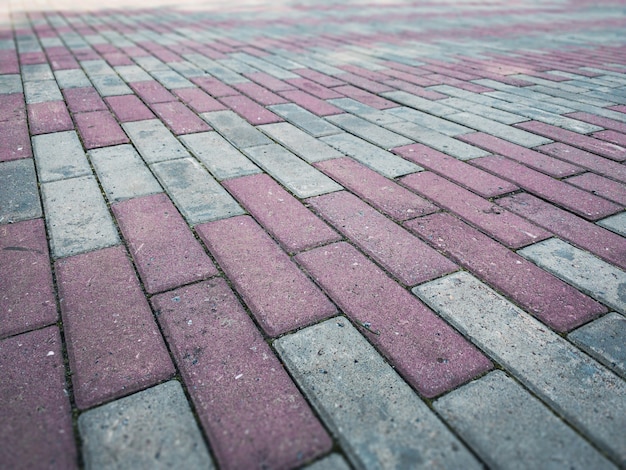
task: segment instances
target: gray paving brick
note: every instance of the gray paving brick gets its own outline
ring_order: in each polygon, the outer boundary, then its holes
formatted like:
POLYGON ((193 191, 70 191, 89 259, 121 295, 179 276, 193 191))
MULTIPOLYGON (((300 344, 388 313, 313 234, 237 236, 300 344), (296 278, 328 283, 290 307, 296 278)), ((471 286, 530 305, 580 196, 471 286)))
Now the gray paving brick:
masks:
POLYGON ((68 70, 58 70, 54 72, 55 77, 60 88, 63 89, 90 87, 93 85, 81 69, 70 69, 68 70))
POLYGON ((165 468, 210 469, 214 466, 201 434, 179 382, 170 381, 138 393, 85 412, 79 417, 78 424, 83 446, 83 457, 87 469, 109 468, 165 468))
POLYGON ((604 261, 557 238, 552 238, 517 251, 520 255, 576 287, 576 288, 622 313, 626 313, 626 272, 604 261))
POLYGON ((340 133, 342 130, 323 119, 316 116, 308 111, 293 103, 284 104, 269 106, 268 109, 277 114, 314 137, 320 137, 340 133))
POLYGON ((445 468, 481 468, 478 463, 453 434, 448 431, 435 415, 385 361, 380 355, 344 317, 338 317, 281 338, 273 344, 294 378, 339 442, 352 464, 358 468, 431 468, 436 465, 445 468), (451 447, 458 451, 448 452, 451 447))
POLYGON ((136 57, 132 59, 143 69, 148 72, 161 71, 166 71, 170 68, 164 63, 155 57, 151 56, 143 56, 141 57, 136 57))
POLYGON ((332 454, 312 464, 305 467, 305 470, 350 470, 350 466, 348 464, 340 454, 332 454))
POLYGON ((408 136, 417 142, 421 143, 461 160, 468 160, 484 156, 489 155, 489 152, 465 143, 430 129, 425 128, 410 122, 400 122, 385 126, 400 134, 408 136))
POLYGON ((34 164, 31 158, 4 162, 0 162, 0 224, 12 223, 25 220, 41 217, 42 215, 36 176, 34 164))
MULTIPOLYGON (((515 111, 509 112, 474 102, 468 99, 458 98, 449 98, 447 99, 439 100, 440 103, 465 111, 508 125, 518 123, 530 119, 514 112, 515 111)), ((501 107, 502 105, 500 100, 496 100, 501 107)), ((483 97, 485 95, 477 95, 483 97)))
POLYGON ((123 123, 122 126, 145 161, 149 164, 162 161, 188 157, 189 153, 185 149, 183 145, 175 138, 162 122, 156 119, 123 123))
POLYGON ((601 220, 597 222, 597 224, 608 229, 613 231, 625 237, 626 237, 626 212, 622 212, 618 214, 601 220))
POLYGON ((256 165, 255 165, 244 155, 227 142, 227 141, 216 132, 203 132, 205 133, 190 134, 179 137, 187 147, 207 168, 215 178, 221 181, 225 179, 253 174, 262 172, 256 165))
POLYGON ((605 107, 615 105, 615 102, 608 101, 601 99, 593 98, 582 94, 569 92, 541 85, 528 86, 528 89, 543 94, 557 97, 573 101, 600 107, 605 107))
POLYGON ((177 61, 175 62, 168 62, 167 65, 172 69, 184 77, 189 78, 203 76, 208 76, 203 70, 198 67, 187 61, 177 61))
POLYGON ((254 147, 243 150, 252 160, 287 188, 299 198, 306 198, 344 189, 325 175, 276 143, 268 145, 254 147))
POLYGON ((391 110, 382 111, 359 102, 350 98, 340 98, 327 100, 330 103, 348 112, 375 124, 382 125, 394 122, 403 121, 404 119, 395 115, 389 111, 393 111, 391 110))
POLYGON ((108 199, 109 203, 112 203, 131 198, 157 193, 164 191, 153 176, 144 162, 131 145, 119 145, 91 150, 88 154, 108 199))
POLYGON ((221 81, 226 84, 230 84, 241 83, 249 81, 248 79, 211 59, 205 56, 198 54, 184 54, 183 57, 191 62, 198 67, 207 72, 221 81))
POLYGON ((146 81, 150 81, 153 80, 152 76, 150 75, 139 66, 131 65, 127 65, 123 66, 117 66, 113 69, 120 75, 125 82, 130 83, 146 81))
POLYGON ((476 345, 487 353, 567 421, 607 453, 613 459, 621 465, 626 464, 626 441, 620 437, 626 426, 626 383, 618 377, 539 322, 466 272, 453 274, 414 288, 413 292, 467 337, 471 337, 476 345))
POLYGON ((98 75, 111 75, 115 73, 112 67, 104 60, 96 59, 98 60, 86 60, 80 61, 80 65, 88 76, 91 77, 98 75))
MULTIPOLYGON (((499 102, 492 104, 495 108, 507 110, 511 104, 532 109, 538 109, 557 114, 563 114, 573 112, 573 108, 568 107, 550 102, 518 95, 502 91, 484 93, 499 102)), ((518 90, 515 87, 514 90, 518 90)))
POLYGON ((80 176, 91 175, 92 172, 80 141, 75 131, 61 132, 32 136, 33 152, 37 165, 38 175, 41 182, 46 182, 80 176))
POLYGON ((555 415, 544 405, 501 371, 495 371, 450 393, 435 402, 434 407, 449 424, 490 468, 525 469, 533 468, 550 469, 615 469, 612 464, 555 415))
POLYGON ((53 101, 59 101, 64 100, 55 80, 42 80, 44 81, 24 82, 24 88, 25 96, 27 104, 30 104, 53 101))
POLYGON ((227 59, 220 59, 216 60, 217 63, 224 66, 231 70, 240 74, 250 74, 259 72, 259 70, 245 63, 235 59, 231 57, 227 59))
POLYGON ((151 167, 162 185, 182 214, 190 225, 201 223, 243 214, 245 212, 217 181, 213 179, 207 171, 194 158, 186 158, 169 161, 153 164, 151 167))
POLYGON ((230 55, 231 57, 247 64, 276 78, 283 80, 294 78, 300 78, 299 76, 289 71, 282 67, 246 53, 234 53, 230 55))
POLYGON ((564 82, 557 82, 545 79, 539 77, 531 76, 524 74, 517 74, 515 75, 511 75, 510 78, 519 79, 532 83, 539 85, 543 85, 550 88, 555 88, 555 89, 578 94, 579 93, 583 93, 589 89, 587 88, 583 88, 570 85, 564 82))
POLYGON ((321 140, 379 173, 389 178, 393 178, 422 170, 422 168, 396 155, 386 151, 359 138, 350 134, 344 133, 325 137, 324 136, 321 140))
POLYGON ((263 60, 279 67, 285 70, 292 70, 302 68, 304 68, 303 64, 297 62, 293 60, 287 59, 278 55, 272 54, 264 56, 262 60, 263 60))
POLYGON ((227 110, 225 111, 219 111, 204 113, 200 116, 236 147, 241 149, 259 145, 271 144, 272 141, 250 124, 232 111, 227 110))
POLYGON ((385 149, 389 149, 414 143, 413 141, 351 114, 340 114, 326 117, 327 120, 349 132, 356 135, 365 140, 385 149))
POLYGON ((474 129, 488 133, 492 135, 528 148, 553 142, 551 140, 498 122, 469 113, 459 113, 446 116, 446 118, 458 123, 465 125, 474 129))
POLYGON ((26 82, 33 81, 54 80, 54 76, 50 67, 46 62, 42 64, 38 64, 22 65, 21 70, 22 80, 26 82))
POLYGON ((400 107, 389 110, 390 113, 403 119, 404 120, 412 122, 421 126, 438 132, 445 135, 452 136, 474 132, 474 130, 432 115, 406 107, 400 107))
POLYGON ((167 71, 153 71, 152 74, 163 86, 170 90, 182 88, 189 88, 196 86, 181 75, 176 72, 172 70, 167 71))
POLYGON ((52 255, 56 258, 68 256, 115 245, 120 242, 118 234, 97 183, 93 176, 80 177, 46 183, 41 184, 44 205, 52 255))
POLYGON ((517 113, 530 119, 546 123, 572 131, 584 134, 602 130, 603 128, 595 125, 569 118, 542 110, 528 107, 514 103, 501 105, 501 109, 505 109, 510 112, 517 113))
POLYGON ((112 75, 94 75, 89 77, 100 95, 104 97, 122 95, 133 94, 133 92, 118 75, 112 75))
POLYGON ((16 74, 8 74, 6 75, 0 75, 0 94, 4 94, 23 93, 23 88, 22 83, 20 75, 16 74))
POLYGON ((310 163, 336 158, 344 157, 344 155, 318 139, 315 138, 291 124, 285 122, 264 125, 257 127, 263 132, 300 157, 310 163))
POLYGON ((382 96, 388 99, 419 110, 441 117, 459 112, 458 110, 441 104, 435 101, 433 101, 402 91, 389 92, 381 93, 382 96))

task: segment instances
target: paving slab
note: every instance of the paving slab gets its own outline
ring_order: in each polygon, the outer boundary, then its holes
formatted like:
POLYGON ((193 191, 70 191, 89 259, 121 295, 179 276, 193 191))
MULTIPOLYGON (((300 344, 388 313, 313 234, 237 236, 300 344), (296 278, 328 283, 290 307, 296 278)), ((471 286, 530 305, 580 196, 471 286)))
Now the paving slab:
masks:
POLYGON ((201 114, 201 117, 207 122, 224 137, 236 147, 240 149, 261 145, 266 145, 272 143, 266 136, 232 111, 228 110, 226 111, 218 111, 201 114))
POLYGON ((293 103, 283 104, 271 106, 268 108, 291 123, 300 128, 314 137, 320 137, 340 133, 342 130, 298 105, 293 103))
POLYGON ((149 164, 182 158, 189 157, 189 154, 184 147, 159 120, 155 119, 149 120, 123 123, 122 126, 145 161, 149 164))
POLYGON ((42 135, 33 136, 32 140, 34 156, 37 165, 39 180, 43 183, 77 177, 91 175, 92 171, 76 131, 67 131, 65 132, 58 132, 42 135))
POLYGON ((0 94, 0 132, 3 137, 0 141, 0 161, 6 161, 31 157, 32 155, 24 96, 22 93, 13 93, 11 94, 0 94))
POLYGON ((269 124, 258 127, 261 131, 304 160, 309 163, 313 163, 330 159, 343 157, 343 154, 339 152, 330 146, 306 133, 290 123, 285 122, 281 123, 269 124))
POLYGON ((626 237, 626 213, 623 212, 616 215, 601 220, 597 222, 597 224, 623 236, 626 237))
POLYGON ((38 218, 42 216, 42 212, 38 189, 34 163, 32 158, 13 160, 13 161, 0 162, 0 224, 9 224, 25 220, 38 218))

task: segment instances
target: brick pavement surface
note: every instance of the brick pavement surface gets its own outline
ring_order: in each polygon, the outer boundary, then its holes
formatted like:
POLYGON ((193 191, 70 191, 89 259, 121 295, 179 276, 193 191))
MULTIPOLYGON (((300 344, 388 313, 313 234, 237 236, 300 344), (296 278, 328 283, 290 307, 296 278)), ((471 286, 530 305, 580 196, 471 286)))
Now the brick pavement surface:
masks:
POLYGON ((165 2, 161 0, 110 1, 4 0, 0 10, 0 468, 86 468, 363 469, 429 468, 594 469, 626 468, 626 1, 557 0, 518 2, 323 0, 165 2))

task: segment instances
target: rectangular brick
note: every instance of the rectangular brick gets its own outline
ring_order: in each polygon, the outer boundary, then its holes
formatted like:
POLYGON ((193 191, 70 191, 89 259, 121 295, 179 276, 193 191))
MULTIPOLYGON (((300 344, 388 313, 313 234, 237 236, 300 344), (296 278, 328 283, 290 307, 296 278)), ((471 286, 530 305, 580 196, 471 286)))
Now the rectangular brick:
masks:
POLYGON ((291 90, 285 91, 279 93, 282 97, 298 105, 312 113, 318 116, 327 116, 342 113, 342 110, 320 99, 300 90, 291 90))
POLYGON ((31 82, 24 82, 24 91, 27 105, 40 103, 62 101, 63 97, 57 85, 56 81, 52 80, 41 80, 43 81, 31 82))
POLYGON ((601 130, 601 128, 595 125, 580 121, 547 111, 531 107, 520 106, 516 103, 506 104, 501 106, 501 109, 517 113, 531 119, 565 129, 580 134, 585 134, 596 131, 601 130))
POLYGON ((572 243, 621 268, 626 270, 626 239, 585 220, 531 195, 522 193, 497 200, 498 204, 526 218, 552 232, 559 237, 572 243))
POLYGON ((64 101, 48 101, 39 103, 31 104, 27 105, 28 118, 31 135, 51 133, 70 130, 74 127, 64 101))
POLYGON ((342 242, 319 248, 297 255, 296 259, 351 319, 409 383, 421 394, 427 397, 433 397, 451 389, 492 368, 489 360, 461 336, 349 244, 342 242), (405 312, 400 317, 396 312, 405 312))
POLYGON ((39 181, 46 182, 80 176, 91 175, 92 172, 80 141, 75 131, 62 132, 33 136, 32 140, 35 159, 37 163, 39 181))
POLYGON ((404 91, 390 91, 392 92, 383 93, 382 96, 388 99, 406 106, 417 109, 436 116, 442 117, 451 114, 458 113, 458 110, 424 98, 415 95, 404 91))
POLYGON ((389 123, 397 122, 405 120, 387 111, 382 111, 362 103, 351 98, 341 98, 337 99, 329 100, 330 103, 338 107, 351 114, 353 114, 370 122, 379 126, 383 126, 389 123))
POLYGON ((232 86, 258 103, 264 106, 286 103, 288 101, 283 98, 270 91, 262 86, 252 82, 247 82, 243 83, 235 84, 232 86))
POLYGON ((158 318, 195 406, 196 411, 210 441, 218 463, 224 468, 247 468, 265 464, 269 468, 290 468, 327 452, 333 443, 268 345, 223 279, 216 279, 153 297, 152 302, 158 313, 158 318), (207 344, 207 336, 214 338, 207 344), (210 315, 206 310, 210 306, 210 315))
POLYGON ((548 157, 538 152, 493 136, 486 133, 476 132, 477 133, 467 134, 459 137, 460 140, 484 149, 496 154, 502 155, 555 178, 560 178, 582 172, 583 168, 573 164, 568 164, 560 160, 548 157))
POLYGON ((331 242, 337 241, 342 238, 311 212, 299 201, 292 196, 266 174, 262 174, 227 180, 224 185, 240 202, 261 225, 276 239, 287 252, 297 252, 331 242))
POLYGON ((218 97, 237 95, 238 93, 236 90, 222 82, 216 78, 203 76, 204 77, 197 77, 191 78, 191 81, 205 91, 210 95, 215 98, 220 98, 218 97))
POLYGON ((335 307, 324 295, 297 267, 270 237, 249 216, 230 218, 196 227, 200 236, 248 306, 266 334, 273 337, 331 316, 336 313, 335 307), (254 246, 255 250, 250 250, 249 246, 254 246))
POLYGON ((341 73, 337 75, 336 74, 336 78, 343 81, 372 93, 378 94, 391 91, 390 87, 381 83, 378 83, 363 77, 358 76, 351 73, 341 73))
POLYGON ((0 224, 11 224, 19 221, 42 217, 42 211, 40 201, 38 183, 33 159, 28 158, 4 162, 0 162, 0 224))
POLYGON ((189 154, 184 147, 158 119, 141 121, 122 123, 123 128, 145 161, 150 164, 162 161, 175 159, 189 157, 189 154))
POLYGON ((291 70, 302 77, 306 78, 326 87, 335 87, 346 83, 336 78, 312 69, 304 68, 299 68, 291 70))
POLYGON ((219 111, 208 113, 204 113, 200 116, 238 149, 261 145, 270 144, 273 142, 246 121, 232 111, 228 110, 224 111, 219 111))
POLYGON ((169 90, 172 90, 180 88, 189 88, 195 86, 191 82, 173 70, 166 70, 160 71, 154 71, 151 73, 154 78, 169 90))
POLYGON ((244 53, 235 53, 230 56, 241 61, 278 79, 284 80, 294 78, 295 74, 285 69, 281 66, 274 65, 274 64, 260 58, 244 53))
POLYGON ((342 154, 320 140, 313 137, 289 123, 285 122, 259 126, 259 129, 286 148, 300 157, 309 163, 312 163, 329 159, 342 157, 342 154))
POLYGON ((278 144, 266 145, 243 149, 246 155, 299 198, 305 198, 343 189, 339 185, 313 167, 302 160, 278 144))
POLYGON ((531 192, 590 220, 596 220, 615 213, 622 209, 618 205, 582 190, 555 179, 500 156, 480 158, 473 162, 477 166, 504 178, 531 192))
POLYGON ((415 293, 458 329, 472 338, 481 349, 489 351, 493 358, 575 428, 615 459, 623 462, 626 455, 626 443, 616 437, 626 425, 626 387, 625 383, 577 348, 527 315, 527 314, 467 273, 460 272, 415 288, 415 293))
POLYGON ((148 293, 160 292, 216 275, 217 271, 187 225, 165 194, 155 194, 131 199, 113 205, 112 209, 135 262, 143 283, 148 293))
POLYGON ((0 75, 0 93, 1 95, 21 93, 22 95, 23 91, 22 81, 19 74, 11 74, 9 75, 0 75))
POLYGON ((626 160, 626 148, 607 142, 587 136, 582 135, 546 124, 534 121, 517 124, 516 126, 527 130, 582 149, 620 162, 626 160))
POLYGON ((251 124, 256 125, 268 124, 282 121, 283 119, 245 96, 241 95, 237 95, 235 96, 229 96, 220 98, 220 101, 232 110, 238 114, 251 124))
POLYGON ((593 173, 584 173, 584 174, 566 179, 565 181, 570 184, 617 203, 623 206, 626 206, 626 188, 623 184, 595 174, 593 173))
POLYGON ((10 336, 55 323, 58 318, 47 242, 44 224, 42 218, 0 226, 0 263, 3 267, 3 274, 0 278, 0 329, 0 337, 10 336))
POLYGON ((527 311, 552 328, 560 332, 568 331, 605 312, 606 308, 493 240, 448 214, 434 214, 412 221, 406 222, 405 226, 412 230, 425 240, 482 279, 505 294, 527 311))
POLYGON ((455 136, 472 132, 472 129, 456 124, 444 119, 406 107, 399 107, 389 110, 389 113, 402 119, 408 121, 449 136, 455 136))
POLYGON ((286 80, 286 82, 320 99, 325 100, 343 97, 340 93, 308 79, 304 78, 294 78, 286 80))
POLYGON ((196 113, 201 113, 222 110, 226 109, 226 107, 218 101, 210 96, 199 88, 193 87, 195 88, 183 88, 172 90, 175 95, 179 98, 196 113))
POLYGON ((155 115, 150 110, 136 95, 121 95, 119 96, 113 96, 105 98, 106 102, 120 122, 128 122, 155 119, 155 115))
POLYGON ((306 200, 321 216, 395 277, 408 286, 418 284, 458 269, 458 267, 420 240, 395 223, 391 221, 352 194, 343 191, 306 200))
POLYGON ((607 218, 597 222, 597 224, 625 237, 626 237, 626 212, 622 212, 618 214, 607 218))
POLYGON ((316 116, 305 109, 292 103, 271 106, 268 108, 286 120, 313 136, 318 137, 335 134, 342 132, 339 128, 316 116))
MULTIPOLYGON (((374 468, 387 465, 391 468, 401 466, 403 462, 419 463, 427 467, 441 466, 446 467, 481 468, 477 461, 393 369, 347 320, 340 317, 280 338, 274 344, 282 360, 336 438, 355 467, 374 468), (384 403, 384 412, 381 412, 380 403, 384 403), (457 452, 443 451, 452 448, 457 452)), ((324 468, 340 468, 333 463, 328 467, 310 467, 320 470, 324 468)))
POLYGON ((591 135, 595 138, 600 139, 604 141, 612 143, 622 147, 626 147, 626 134, 622 133, 612 130, 608 130, 600 132, 595 132, 591 135))
MULTIPOLYGON (((442 104, 453 107, 462 111, 466 111, 475 115, 491 119, 500 123, 509 125, 529 120, 529 119, 519 114, 515 114, 515 110, 511 109, 510 112, 499 109, 475 102, 471 101, 466 98, 448 98, 441 100, 442 104)), ((484 95, 476 95, 478 96, 484 99, 484 95)), ((498 100, 493 100, 497 104, 498 100)))
POLYGON ((406 138, 351 114, 340 114, 326 118, 331 122, 347 131, 358 136, 367 141, 384 149, 388 149, 413 143, 412 141, 406 138))
POLYGON ((150 386, 170 377, 175 373, 167 350, 125 251, 122 247, 114 247, 68 258, 57 262, 55 266, 58 282, 61 307, 76 406, 80 409, 88 408, 150 386))
POLYGON ((435 101, 440 100, 446 98, 446 95, 435 91, 436 87, 431 87, 427 89, 402 80, 392 79, 394 80, 385 80, 383 83, 391 87, 428 100, 435 101))
POLYGON ((373 108, 381 110, 397 107, 397 103, 388 100, 376 95, 350 85, 343 86, 337 87, 333 89, 342 95, 346 96, 373 108))
POLYGON ((89 158, 95 169, 109 202, 112 203, 131 198, 162 192, 162 188, 150 172, 148 168, 131 145, 120 145, 99 149, 95 149, 88 152, 89 158))
POLYGON ((84 113, 75 114, 74 117, 78 131, 82 139, 85 148, 90 149, 128 143, 129 139, 126 135, 113 116, 109 111, 96 111, 84 113))
POLYGON ((94 87, 84 87, 82 88, 69 88, 62 91, 69 109, 73 113, 89 112, 107 110, 107 107, 94 87))
POLYGON ((109 74, 102 74, 92 75, 87 72, 88 75, 91 81, 102 97, 128 94, 132 94, 132 91, 119 76, 113 73, 109 74))
POLYGON ((161 103, 152 104, 151 108, 168 127, 176 135, 186 134, 211 130, 209 126, 193 112, 182 103, 177 101, 161 103))
POLYGON ((260 85, 272 91, 273 92, 277 92, 296 89, 291 85, 270 75, 263 72, 255 72, 253 73, 244 73, 243 75, 247 78, 260 85))
POLYGON ((73 429, 71 405, 67 393, 67 388, 63 358, 63 344, 57 326, 50 327, 0 341, 0 374, 4 377, 0 384, 0 395, 4 397, 0 412, 0 438, 3 443, 0 449, 0 458, 6 468, 40 468, 43 462, 70 470, 79 468, 77 452, 73 429))
POLYGON ((429 199, 438 205, 450 211, 485 233, 511 248, 519 248, 549 237, 551 234, 520 217, 501 208, 488 200, 474 194, 431 172, 422 172, 405 177, 400 181, 403 185, 429 199))
POLYGON ((0 134, 2 137, 0 140, 0 162, 24 158, 28 158, 32 156, 28 124, 26 114, 26 110, 23 93, 15 93, 14 94, 0 95, 0 134))
POLYGON ((168 102, 175 101, 178 99, 173 95, 159 83, 153 80, 154 81, 136 82, 130 83, 130 86, 143 101, 149 104, 168 102))

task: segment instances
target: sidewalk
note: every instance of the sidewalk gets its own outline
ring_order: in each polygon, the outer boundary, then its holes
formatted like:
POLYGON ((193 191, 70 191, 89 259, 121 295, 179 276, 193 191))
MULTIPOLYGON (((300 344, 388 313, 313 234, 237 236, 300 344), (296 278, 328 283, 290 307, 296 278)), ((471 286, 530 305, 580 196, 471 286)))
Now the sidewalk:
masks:
POLYGON ((43 468, 403 469, 426 468, 626 469, 626 1, 456 2, 365 1, 195 2, 89 2, 9 0, 0 11, 0 469, 43 468))

